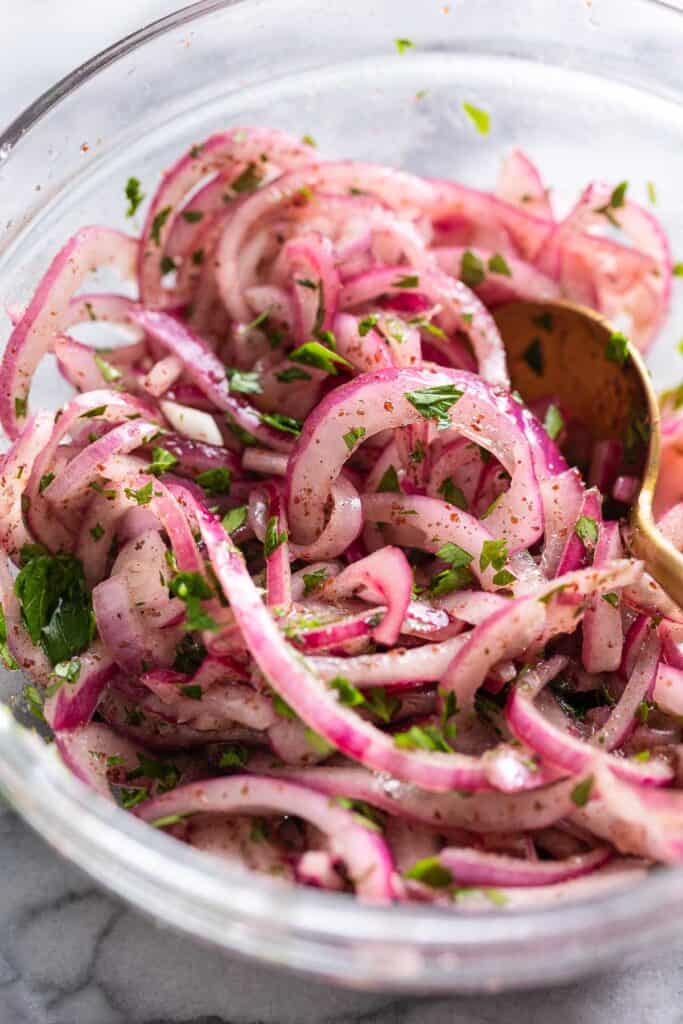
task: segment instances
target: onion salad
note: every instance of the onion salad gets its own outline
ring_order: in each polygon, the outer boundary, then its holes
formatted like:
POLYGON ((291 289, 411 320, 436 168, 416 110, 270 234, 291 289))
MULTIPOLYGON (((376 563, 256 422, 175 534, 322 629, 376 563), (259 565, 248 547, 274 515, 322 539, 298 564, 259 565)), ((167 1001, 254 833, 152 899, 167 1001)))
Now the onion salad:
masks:
MULTIPOLYGON (((573 299, 595 307, 625 328, 611 339, 604 358, 621 359, 630 344, 646 350, 667 316, 674 268, 665 235, 651 213, 629 199, 626 185, 589 184, 567 216, 557 217, 538 170, 519 149, 504 160, 494 193, 362 162, 322 160, 313 145, 273 130, 246 127, 218 133, 184 152, 148 198, 132 176, 124 188, 130 225, 147 209, 138 235, 97 225, 81 228, 56 254, 27 305, 6 307, 13 325, 1 366, 0 419, 10 443, 0 466, 0 653, 6 665, 29 675, 22 704, 44 722, 64 764, 96 792, 181 842, 288 882, 351 894, 369 903, 430 902, 449 910, 543 905, 633 882, 651 866, 683 859, 683 615, 630 553, 626 522, 648 434, 636 421, 622 442, 585 443, 585 428, 551 395, 531 409, 510 388, 505 353, 491 310, 510 299, 573 299), (31 379, 48 356, 74 393, 56 413, 30 404, 31 379), (107 267, 117 273, 120 291, 93 291, 89 275, 107 267), (561 450, 585 451, 584 464, 569 466, 561 450)), ((683 550, 683 397, 677 389, 663 396, 663 472, 655 503, 661 529, 683 550)))

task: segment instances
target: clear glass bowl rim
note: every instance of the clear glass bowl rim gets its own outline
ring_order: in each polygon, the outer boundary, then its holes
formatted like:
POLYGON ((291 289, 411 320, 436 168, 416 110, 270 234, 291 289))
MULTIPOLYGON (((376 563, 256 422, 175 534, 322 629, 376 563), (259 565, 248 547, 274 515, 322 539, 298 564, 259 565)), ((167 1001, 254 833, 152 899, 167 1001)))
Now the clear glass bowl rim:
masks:
MULTIPOLYGON (((554 981, 589 971, 644 946, 649 938, 670 932, 683 902, 682 871, 665 868, 654 872, 633 891, 624 890, 555 908, 521 911, 449 914, 424 905, 377 907, 359 904, 347 897, 292 887, 218 863, 152 829, 92 792, 61 765, 51 748, 16 722, 8 708, 0 704, 0 785, 4 794, 27 821, 59 851, 111 889, 156 918, 224 948, 274 964, 291 967, 364 988, 471 991, 531 984, 536 977, 554 981), (556 960, 568 954, 565 969, 558 969, 556 960), (406 952, 418 955, 414 964, 404 959, 406 952), (576 942, 589 945, 578 955, 576 942)), ((23 137, 51 110, 104 69, 156 37, 215 12, 247 4, 251 0, 198 0, 124 37, 62 78, 21 112, 0 135, 0 162, 8 159, 23 137)), ((15 232, 9 230, 0 246, 6 247, 15 232)))

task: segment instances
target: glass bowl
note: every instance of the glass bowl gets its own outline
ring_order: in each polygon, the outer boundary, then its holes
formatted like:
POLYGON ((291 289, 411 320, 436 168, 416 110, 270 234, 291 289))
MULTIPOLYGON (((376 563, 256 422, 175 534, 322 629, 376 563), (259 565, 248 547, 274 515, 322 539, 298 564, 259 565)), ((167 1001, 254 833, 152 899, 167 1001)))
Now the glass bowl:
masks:
MULTIPOLYGON (((0 288, 3 302, 23 302, 58 247, 80 225, 96 222, 127 227, 123 185, 134 174, 150 193, 161 169, 180 151, 224 124, 255 123, 313 135, 323 152, 392 164, 437 177, 450 175, 478 187, 492 186, 501 155, 516 143, 528 150, 563 202, 590 179, 629 180, 632 195, 645 199, 647 181, 655 183, 659 209, 679 258, 683 252, 683 206, 679 198, 683 146, 683 14, 672 7, 643 0, 520 0, 503 6, 499 0, 368 0, 339 4, 316 0, 203 0, 128 37, 68 76, 28 108, 0 137, 0 288), (465 99, 491 112, 493 126, 487 138, 476 134, 461 110, 465 99), (396 37, 412 39, 414 47, 399 55, 396 37)), ((213 861, 139 822, 95 795, 69 775, 18 709, 16 676, 4 675, 0 713, 0 784, 13 805, 54 847, 104 884, 153 916, 223 948, 358 987, 432 991, 480 991, 568 980, 636 953, 675 927, 683 908, 681 873, 658 869, 635 889, 533 912, 445 913, 426 906, 386 908, 364 907, 345 897, 294 888, 213 861)), ((675 375, 673 340, 683 335, 683 290, 680 286, 670 322, 650 361, 658 385, 670 385, 675 375)), ((34 402, 55 404, 65 397, 53 368, 46 360, 34 387, 34 402)))

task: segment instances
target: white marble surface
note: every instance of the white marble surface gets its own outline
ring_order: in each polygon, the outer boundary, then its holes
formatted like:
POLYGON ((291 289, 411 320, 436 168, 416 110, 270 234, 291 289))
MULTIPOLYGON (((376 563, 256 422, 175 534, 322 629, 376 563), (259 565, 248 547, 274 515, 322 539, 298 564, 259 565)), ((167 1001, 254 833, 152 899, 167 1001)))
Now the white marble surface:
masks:
MULTIPOLYGON (((328 987, 229 958, 155 926, 96 887, 87 877, 60 859, 11 812, 0 806, 0 1024, 247 1024, 446 1024, 548 1024, 610 1024, 621 1020, 634 1024, 672 1024, 683 1020, 682 946, 657 953, 645 964, 558 989, 493 997, 429 1000, 381 995, 365 995, 328 987)), ((81 60, 142 23, 169 12, 176 4, 163 0, 0 0, 0 38, 4 44, 0 70, 0 123, 5 122, 38 93, 81 60)))

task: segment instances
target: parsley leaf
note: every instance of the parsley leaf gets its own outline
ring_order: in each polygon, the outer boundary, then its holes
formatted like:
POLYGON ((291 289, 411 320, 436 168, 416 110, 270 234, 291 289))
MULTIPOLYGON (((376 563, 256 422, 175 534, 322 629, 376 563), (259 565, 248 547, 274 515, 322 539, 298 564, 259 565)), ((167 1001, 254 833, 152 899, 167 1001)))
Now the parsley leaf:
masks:
POLYGON ((607 342, 605 350, 605 355, 607 359, 623 367, 629 353, 629 340, 622 332, 615 332, 610 337, 607 342))
POLYGON ((181 672, 187 674, 194 674, 198 669, 206 656, 206 649, 202 643, 187 633, 175 648, 175 659, 172 666, 175 671, 181 672))
POLYGON ((331 375, 338 375, 337 364, 345 369, 351 369, 351 364, 342 356, 312 339, 289 353, 288 359, 293 362, 299 363, 319 369, 331 375))
POLYGON ((151 481, 136 490, 126 487, 125 490, 125 494, 129 499, 134 500, 139 506, 143 506, 149 504, 152 498, 153 482, 151 481))
POLYGON ((431 578, 428 589, 429 592, 432 597, 442 597, 456 590, 467 589, 473 582, 473 577, 471 571, 465 567, 454 567, 442 571, 436 574, 431 578))
POLYGON ((311 573, 303 574, 304 590, 304 596, 307 596, 316 590, 326 579, 328 575, 327 569, 321 568, 322 569, 315 570, 311 573))
POLYGON ((547 433, 551 440, 555 440, 561 432, 564 427, 564 419, 559 409, 554 403, 548 406, 544 419, 544 426, 547 433))
POLYGON ((170 205, 165 207, 154 216, 150 233, 152 239, 158 247, 161 245, 160 233, 167 221, 172 209, 170 205))
POLYGON ((574 531, 585 547, 594 547, 598 540, 598 525, 596 520, 589 516, 581 515, 577 520, 574 531))
POLYGON ((497 540, 487 540, 483 542, 479 563, 481 571, 485 571, 488 566, 492 566, 496 570, 502 570, 508 558, 507 543, 505 539, 499 539, 497 540))
POLYGON ((398 53, 401 55, 405 53, 409 49, 413 48, 415 44, 409 39, 405 38, 398 38, 394 41, 398 53))
POLYGON ((619 604, 619 595, 613 592, 609 592, 602 595, 602 599, 604 600, 613 607, 617 608, 619 604))
POLYGON ((405 732, 394 734, 394 745, 401 749, 414 750, 420 749, 427 751, 449 753, 453 752, 452 748, 439 728, 434 725, 427 724, 423 726, 414 725, 405 732))
POLYGON ((469 288, 474 288, 481 284, 485 279, 485 268, 481 259, 468 249, 464 251, 461 258, 460 278, 469 288))
POLYGON ((232 534, 246 522, 248 511, 247 505, 242 505, 229 510, 223 517, 221 521, 226 532, 232 534))
POLYGON ((406 275, 399 278, 392 283, 392 287, 403 289, 413 289, 419 287, 419 275, 406 275))
POLYGON ((22 549, 22 568, 16 578, 14 587, 21 606, 22 618, 33 643, 41 645, 53 665, 66 661, 78 654, 90 643, 92 634, 92 617, 90 596, 87 590, 82 563, 71 555, 47 555, 41 549, 22 549))
POLYGON ((358 325, 358 332, 361 337, 365 337, 376 325, 379 319, 379 314, 370 314, 361 320, 358 325))
POLYGON ((232 190, 238 194, 252 192, 256 190, 261 183, 262 175, 255 163, 250 162, 237 178, 231 184, 232 190))
POLYGON ((503 256, 499 253, 495 253, 489 258, 487 266, 490 271, 497 274, 510 277, 512 276, 510 268, 503 256))
POLYGON ((571 792, 571 801, 578 807, 582 807, 586 805, 590 796, 594 781, 593 775, 589 775, 575 786, 571 792))
POLYGON ((485 111, 465 101, 462 105, 463 109, 470 119, 480 134, 487 135, 490 129, 490 115, 485 111))
POLYGON ((439 429, 447 428, 450 424, 448 413, 452 406, 456 404, 462 396, 464 392, 451 384, 439 385, 405 393, 405 397, 424 418, 436 421, 439 429))
POLYGON ((249 756, 247 749, 241 745, 227 746, 222 752, 219 762, 220 769, 242 769, 247 763, 249 756))
POLYGON ((352 685, 348 680, 340 676, 338 676, 330 680, 329 687, 335 690, 338 695, 338 702, 346 706, 353 707, 361 705, 365 703, 365 698, 359 689, 352 685))
POLYGON ((226 371, 230 386, 230 391, 245 394, 258 394, 262 393, 261 379, 259 371, 245 371, 229 367, 226 371))
POLYGON ((271 516, 268 521, 266 528, 264 540, 264 554, 266 558, 270 557, 280 545, 287 542, 288 535, 286 530, 278 531, 278 518, 275 516, 271 516))
POLYGON ((261 422, 270 426, 277 430, 297 436, 301 433, 302 425, 300 421, 291 417, 276 413, 260 413, 261 422))
POLYGON ((199 210, 185 210, 180 214, 184 220, 189 223, 196 223, 202 220, 204 215, 203 211, 199 210))
POLYGON ((281 382, 288 383, 300 380, 312 380, 311 375, 299 367, 295 366, 286 369, 276 374, 276 379, 281 382))
POLYGON ((450 870, 442 865, 437 857, 428 857, 419 860, 404 874, 407 879, 418 881, 432 888, 446 888, 454 883, 453 875, 450 870))
POLYGON ((443 480, 437 492, 441 494, 445 501, 463 510, 467 510, 467 502, 463 491, 455 485, 451 477, 448 477, 443 480))
POLYGON ((366 707, 372 711, 380 720, 387 724, 391 722, 400 708, 401 704, 399 699, 388 695, 384 687, 374 687, 365 695, 366 707))
POLYGON ((0 660, 8 670, 15 670, 20 667, 10 652, 7 642, 7 636, 6 623, 4 611, 0 604, 0 660))
POLYGON ((187 684, 185 685, 181 685, 179 689, 182 695, 190 699, 197 700, 202 700, 202 687, 198 684, 187 684))
POLYGON ((390 465, 383 474, 376 488, 377 493, 400 493, 401 491, 397 473, 394 466, 390 465))
POLYGON ((39 483, 39 493, 43 492, 55 478, 55 473, 49 472, 41 476, 39 483))
POLYGON ((184 626, 188 630, 216 630, 218 626, 214 619, 201 608, 201 601, 213 597, 213 591, 203 576, 197 572, 180 572, 172 579, 169 588, 172 595, 178 597, 185 603, 186 609, 184 626))
POLYGON ((473 559, 472 555, 460 546, 452 542, 447 542, 440 547, 436 553, 437 557, 444 561, 450 563, 453 568, 465 567, 469 566, 473 559))
POLYGON ((130 177, 127 182, 125 188, 125 194, 129 204, 125 214, 129 218, 135 214, 139 206, 145 198, 145 194, 140 191, 140 181, 135 177, 130 177))
POLYGON ((159 475, 166 472, 175 466, 179 461, 177 457, 166 449, 159 447, 154 447, 152 451, 152 461, 147 468, 147 472, 155 475, 159 475))
POLYGON ((226 495, 230 493, 232 477, 231 470, 227 467, 215 467, 202 472, 196 477, 196 481, 209 495, 226 495))
POLYGON ((357 442, 366 435, 366 429, 363 427, 353 427, 343 435, 343 439, 349 452, 353 451, 357 442))
POLYGON ((25 417, 27 412, 27 399, 25 398, 15 397, 14 402, 15 417, 20 418, 25 417))

